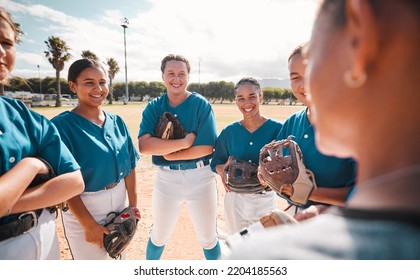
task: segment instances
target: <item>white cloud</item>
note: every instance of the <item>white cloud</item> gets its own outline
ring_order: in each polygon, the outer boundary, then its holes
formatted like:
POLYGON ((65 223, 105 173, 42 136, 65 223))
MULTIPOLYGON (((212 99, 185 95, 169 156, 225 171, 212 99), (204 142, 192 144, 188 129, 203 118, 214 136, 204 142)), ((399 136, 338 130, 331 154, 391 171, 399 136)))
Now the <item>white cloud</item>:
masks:
MULTIPOLYGON (((130 23, 127 32, 127 59, 129 80, 160 80, 160 61, 167 53, 177 53, 184 54, 192 64, 191 82, 198 82, 198 58, 202 57, 200 81, 205 82, 213 80, 235 81, 243 76, 248 75, 260 78, 287 78, 287 56, 296 45, 308 39, 315 10, 315 0, 258 0, 219 0, 205 1, 183 0, 174 1, 154 0, 149 8, 130 18, 130 23)), ((118 19, 124 18, 123 11, 111 9, 102 11, 102 15, 96 14, 90 18, 80 18, 40 5, 21 5, 10 1, 4 0, 12 12, 19 13, 19 16, 32 17, 52 35, 61 37, 71 47, 74 59, 79 58, 82 50, 91 50, 103 60, 113 56, 118 62, 122 71, 115 77, 117 81, 124 81, 124 61, 123 30, 118 19)), ((40 55, 32 57, 27 53, 19 55, 18 60, 32 65, 41 64, 39 60, 40 55)), ((44 45, 41 49, 47 49, 42 41, 39 45, 44 45)), ((25 69, 16 69, 16 71, 25 72, 25 69)), ((44 57, 44 64, 49 65, 44 57)))

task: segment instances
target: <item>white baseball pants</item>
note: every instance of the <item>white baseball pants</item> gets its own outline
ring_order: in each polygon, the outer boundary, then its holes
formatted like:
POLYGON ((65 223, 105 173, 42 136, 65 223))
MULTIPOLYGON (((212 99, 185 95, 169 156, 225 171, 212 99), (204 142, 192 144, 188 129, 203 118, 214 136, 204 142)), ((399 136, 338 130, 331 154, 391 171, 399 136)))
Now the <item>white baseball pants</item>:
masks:
POLYGON ((210 165, 206 166, 187 170, 170 170, 160 167, 158 169, 152 195, 152 214, 153 224, 151 232, 151 241, 157 246, 161 246, 165 245, 171 236, 175 227, 181 207, 185 202, 200 244, 205 249, 211 249, 217 244, 217 228, 216 224, 217 214, 217 188, 215 176, 211 170, 210 165))
POLYGON ((11 238, 0 242, 0 259, 19 260, 60 260, 60 250, 56 230, 56 213, 51 213, 47 210, 45 208, 38 219, 38 225, 28 231, 14 238, 11 238))
MULTIPOLYGON (((113 212, 119 212, 128 206, 128 198, 125 185, 125 181, 121 180, 118 185, 111 189, 94 192, 85 192, 81 194, 82 200, 91 214, 98 223, 103 224, 108 213, 113 212)), ((72 214, 70 208, 67 212, 63 212, 62 215, 65 234, 67 240, 72 254, 75 260, 109 260, 111 259, 105 250, 100 248, 95 244, 86 241, 84 229, 77 219, 72 214)), ((121 259, 125 259, 126 255, 125 250, 122 254, 121 259)))
POLYGON ((274 191, 270 191, 260 194, 245 194, 233 192, 229 192, 225 193, 224 206, 225 223, 229 234, 233 234, 250 225, 256 222, 258 222, 261 217, 269 213, 277 208, 276 199, 276 195, 274 191))

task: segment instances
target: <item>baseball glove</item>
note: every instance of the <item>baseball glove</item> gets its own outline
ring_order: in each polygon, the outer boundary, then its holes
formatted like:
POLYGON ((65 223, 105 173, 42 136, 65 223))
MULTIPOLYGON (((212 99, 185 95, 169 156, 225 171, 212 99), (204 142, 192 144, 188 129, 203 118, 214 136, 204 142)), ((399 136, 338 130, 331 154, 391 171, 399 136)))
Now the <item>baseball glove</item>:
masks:
POLYGON ((106 250, 110 257, 116 259, 121 257, 121 253, 128 245, 134 236, 137 229, 137 225, 141 217, 139 210, 135 207, 128 207, 119 213, 113 212, 108 214, 105 220, 104 226, 110 231, 109 235, 104 235, 103 241, 105 250, 106 250))
MULTIPOLYGON (((31 188, 37 186, 46 182, 55 177, 56 177, 56 174, 51 165, 45 160, 43 158, 37 157, 37 158, 45 164, 48 170, 48 174, 37 174, 31 182, 27 188, 31 188)), ((51 213, 55 212, 59 209, 66 211, 68 210, 68 206, 67 202, 63 202, 56 205, 47 208, 50 212, 51 213)))
POLYGON ((306 204, 312 191, 316 188, 316 185, 313 173, 305 167, 303 160, 303 156, 299 146, 296 142, 292 140, 292 136, 287 137, 289 138, 278 141, 274 141, 264 146, 260 151, 259 166, 260 164, 259 172, 264 181, 279 195, 283 197, 291 203, 298 206, 302 206, 306 204), (290 186, 292 195, 288 196, 282 191, 285 186, 290 186), (289 151, 288 155, 284 155, 283 150, 285 149, 289 151))
POLYGON ((175 116, 168 112, 165 112, 160 118, 154 129, 155 135, 156 137, 164 139, 180 139, 184 138, 187 134, 181 123, 175 116))
POLYGON ((231 157, 230 163, 227 169, 227 188, 231 191, 239 193, 259 193, 265 190, 261 184, 257 176, 257 171, 258 165, 254 163, 238 159, 231 157))

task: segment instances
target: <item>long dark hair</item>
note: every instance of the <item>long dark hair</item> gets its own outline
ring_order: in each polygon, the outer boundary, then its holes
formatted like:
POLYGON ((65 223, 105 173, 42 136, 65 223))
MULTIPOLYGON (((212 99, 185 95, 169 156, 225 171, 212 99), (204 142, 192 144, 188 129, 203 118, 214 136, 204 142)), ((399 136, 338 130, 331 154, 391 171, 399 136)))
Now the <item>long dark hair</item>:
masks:
POLYGON ((72 63, 68 71, 68 81, 72 81, 72 82, 76 83, 76 80, 82 71, 90 67, 102 69, 106 76, 107 73, 102 65, 99 60, 96 60, 87 58, 83 58, 83 59, 76 60, 76 61, 72 63))

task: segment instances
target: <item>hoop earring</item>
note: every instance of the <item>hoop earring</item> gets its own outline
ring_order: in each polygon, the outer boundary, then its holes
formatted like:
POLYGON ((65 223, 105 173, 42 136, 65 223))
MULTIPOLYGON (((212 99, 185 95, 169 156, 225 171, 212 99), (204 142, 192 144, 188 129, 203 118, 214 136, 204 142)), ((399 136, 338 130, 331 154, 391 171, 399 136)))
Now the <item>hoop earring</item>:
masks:
POLYGON ((354 77, 349 69, 344 73, 343 78, 343 79, 346 85, 350 88, 358 88, 360 87, 366 82, 367 78, 367 74, 364 72, 361 73, 358 77, 354 77))

